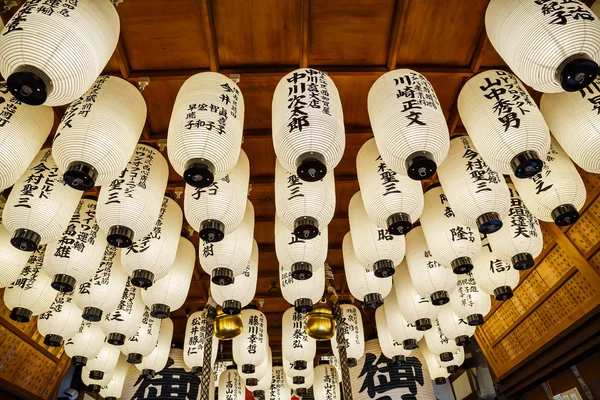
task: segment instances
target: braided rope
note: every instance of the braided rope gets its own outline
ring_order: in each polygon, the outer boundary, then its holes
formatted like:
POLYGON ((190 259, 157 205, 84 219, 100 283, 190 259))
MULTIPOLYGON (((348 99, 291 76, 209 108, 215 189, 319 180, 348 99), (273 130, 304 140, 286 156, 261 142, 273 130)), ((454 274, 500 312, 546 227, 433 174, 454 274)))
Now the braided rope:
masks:
POLYGON ((213 317, 215 309, 211 305, 207 305, 206 309, 207 315, 206 319, 208 323, 206 327, 204 348, 203 366, 200 378, 200 385, 201 391, 200 396, 200 400, 210 400, 210 385, 212 377, 212 367, 211 363, 212 353, 212 337, 214 333, 213 317))

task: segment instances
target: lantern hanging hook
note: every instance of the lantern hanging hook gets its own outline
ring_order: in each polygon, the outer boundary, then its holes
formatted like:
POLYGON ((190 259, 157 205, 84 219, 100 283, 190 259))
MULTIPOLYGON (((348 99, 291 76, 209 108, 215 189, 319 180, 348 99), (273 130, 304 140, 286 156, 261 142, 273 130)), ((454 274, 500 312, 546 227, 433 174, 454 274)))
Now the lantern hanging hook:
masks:
POLYGON ((140 92, 143 92, 145 89, 150 83, 150 77, 143 77, 138 79, 138 88, 140 92))

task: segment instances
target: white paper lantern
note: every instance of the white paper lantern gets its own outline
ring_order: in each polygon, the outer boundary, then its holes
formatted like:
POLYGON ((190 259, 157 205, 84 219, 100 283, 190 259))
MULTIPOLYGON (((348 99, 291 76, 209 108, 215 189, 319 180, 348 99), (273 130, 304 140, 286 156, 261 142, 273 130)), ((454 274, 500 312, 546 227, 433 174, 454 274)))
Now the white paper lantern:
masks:
POLYGON ((184 203, 184 207, 186 219, 194 230, 198 231, 202 240, 209 242, 218 242, 223 240, 224 235, 231 233, 238 228, 244 216, 248 192, 250 171, 249 160, 244 151, 240 149, 238 161, 229 174, 212 183, 206 187, 194 187, 186 184, 184 203))
POLYGON ((37 328, 40 334, 44 336, 44 344, 48 346, 55 347, 62 346, 63 340, 72 337, 77 331, 81 323, 81 311, 74 302, 72 293, 58 293, 53 302, 48 309, 39 315, 37 321, 37 328))
MULTIPOLYGON (((360 310, 355 305, 342 303, 340 307, 342 313, 342 317, 344 334, 344 341, 346 345, 346 350, 349 367, 352 367, 356 366, 359 359, 364 355, 365 343, 365 336, 362 318, 360 310)), ((340 359, 337 341, 337 328, 334 334, 330 341, 333 353, 336 358, 340 359)))
POLYGON ((313 359, 309 360, 307 364, 305 369, 298 370, 294 368, 294 363, 289 361, 286 355, 285 351, 282 351, 283 359, 283 369, 286 376, 292 379, 292 382, 296 381, 298 385, 304 384, 307 378, 312 375, 314 380, 314 370, 313 359))
POLYGON ((296 311, 302 313, 306 313, 312 311, 313 305, 319 301, 323 295, 325 288, 325 272, 324 267, 317 269, 309 279, 303 280, 294 279, 291 274, 291 271, 287 270, 282 266, 279 267, 279 275, 281 292, 283 297, 289 304, 293 305, 296 311))
POLYGON ((106 400, 116 400, 121 397, 126 376, 130 366, 126 361, 126 356, 121 356, 118 362, 113 375, 110 381, 106 386, 101 388, 100 395, 106 400))
POLYGON ((534 216, 543 221, 553 222, 558 226, 566 226, 575 223, 579 218, 579 212, 585 203, 586 197, 586 189, 584 183, 575 166, 564 151, 556 141, 552 140, 550 150, 544 159, 544 167, 540 173, 526 180, 512 179, 513 183, 525 205, 534 216))
POLYGON ((140 292, 141 290, 132 285, 128 278, 124 291, 122 292, 120 300, 116 309, 109 313, 105 312, 103 318, 100 323, 101 328, 106 336, 109 343, 116 346, 122 346, 128 338, 135 335, 138 330, 145 311, 145 307, 142 301, 140 292))
POLYGON ((486 31, 490 41, 495 49, 516 75, 535 90, 548 93, 567 91, 575 91, 583 88, 593 81, 596 76, 600 57, 600 25, 598 19, 582 1, 576 0, 560 4, 543 1, 516 0, 492 0, 488 6, 485 18, 486 31))
POLYGON ((415 181, 407 176, 400 174, 388 167, 381 157, 374 138, 365 143, 358 152, 356 163, 358 180, 365 209, 371 221, 381 228, 386 228, 392 235, 405 235, 412 227, 412 223, 418 219, 423 209, 423 192, 420 182, 415 181))
POLYGON ((282 335, 281 344, 284 357, 284 364, 286 360, 293 365, 293 369, 299 371, 303 371, 307 369, 309 365, 312 367, 312 363, 316 353, 317 347, 316 340, 308 335, 306 331, 306 320, 305 315, 294 310, 294 308, 288 308, 284 313, 282 317, 282 335))
POLYGON ((314 383, 314 368, 309 375, 305 377, 292 377, 286 374, 286 383, 289 388, 296 394, 296 397, 304 396, 300 393, 306 393, 306 391, 312 387, 314 383))
POLYGON ((314 382, 313 386, 314 396, 315 399, 330 400, 341 400, 341 393, 337 372, 334 366, 327 364, 323 364, 316 367, 314 373, 314 382))
POLYGON ((89 378, 96 381, 103 380, 105 373, 111 373, 115 370, 121 354, 119 347, 114 346, 105 341, 100 351, 97 356, 87 361, 86 368, 89 372, 89 378))
POLYGON ((451 374, 459 372, 459 368, 464 364, 465 358, 464 348, 459 346, 456 351, 453 355, 453 360, 445 362, 441 360, 439 363, 440 367, 445 368, 447 372, 451 374))
POLYGON ((154 376, 165 368, 167 364, 172 343, 174 326, 172 320, 167 318, 160 320, 160 331, 157 343, 153 351, 148 355, 143 357, 141 364, 136 364, 137 369, 141 371, 143 376, 146 378, 152 379, 154 376))
POLYGON ((259 252, 256 240, 253 241, 252 255, 248 265, 243 273, 235 277, 232 284, 225 286, 220 286, 211 282, 210 287, 212 298, 222 307, 225 314, 236 315, 240 313, 241 309, 250 303, 255 296, 257 284, 258 274, 259 252))
POLYGON ((275 168, 275 203, 277 216, 288 230, 293 231, 297 238, 306 240, 316 238, 320 230, 331 222, 335 211, 336 200, 334 175, 332 170, 323 179, 312 182, 303 181, 298 176, 286 171, 278 160, 275 168))
POLYGON ((345 273, 349 290, 353 296, 363 302, 367 308, 376 309, 383 304, 383 298, 388 295, 392 287, 392 277, 380 278, 376 276, 373 270, 367 270, 361 265, 356 256, 352 243, 352 235, 349 231, 344 237, 343 242, 342 249, 345 273))
POLYGON ((383 354, 392 361, 395 365, 401 365, 405 362, 405 358, 411 354, 411 350, 405 350, 402 343, 393 339, 390 333, 384 309, 384 307, 380 307, 375 311, 376 326, 379 343, 383 354))
POLYGON ((435 260, 445 266, 450 267, 455 274, 463 274, 471 271, 473 267, 473 261, 479 253, 481 248, 481 241, 478 232, 472 227, 461 222, 455 215, 441 186, 437 184, 429 187, 425 194, 425 207, 420 219, 422 230, 432 255, 435 260))
POLYGON ((153 318, 150 313, 152 311, 146 306, 138 329, 135 334, 128 338, 120 348, 121 352, 125 355, 127 355, 127 362, 131 364, 138 364, 142 362, 144 357, 150 355, 157 345, 161 328, 161 324, 162 320, 153 318))
POLYGON ((439 357, 437 356, 429 350, 426 341, 422 340, 419 347, 424 357, 427 368, 429 372, 430 378, 434 381, 436 385, 442 385, 446 383, 446 379, 449 378, 450 374, 445 368, 440 365, 439 357))
POLYGON ((445 162, 438 170, 439 181, 453 211, 462 223, 472 227, 477 226, 480 233, 489 234, 497 231, 502 228, 502 219, 507 215, 510 204, 510 195, 506 184, 502 176, 487 165, 468 137, 464 136, 457 136, 452 139, 448 156, 445 162))
POLYGON ((183 354, 185 364, 189 367, 194 374, 199 374, 202 372, 205 346, 207 340, 212 340, 212 344, 211 365, 213 365, 216 359, 219 340, 213 335, 208 336, 209 328, 211 323, 207 318, 206 313, 202 311, 197 311, 188 317, 186 327, 183 354))
POLYGON ((12 236, 2 223, 2 216, 5 204, 5 199, 0 195, 0 289, 9 286, 13 281, 17 279, 29 259, 30 253, 22 251, 14 247, 11 243, 12 236))
POLYGON ((12 186, 25 171, 44 143, 53 126, 54 116, 52 108, 44 106, 33 107, 23 103, 10 94, 6 82, 0 80, 0 99, 2 117, 0 119, 0 191, 12 186))
POLYGON ((345 147, 345 132, 342 105, 339 93, 332 79, 323 72, 309 68, 301 68, 289 73, 280 80, 274 92, 272 104, 272 120, 273 144, 277 157, 288 172, 297 174, 303 181, 312 182, 320 180, 336 167, 343 155, 345 147))
POLYGON ((485 293, 478 287, 478 283, 472 273, 468 273, 458 278, 457 288, 451 296, 450 304, 454 312, 471 326, 477 326, 484 324, 484 317, 491 311, 491 299, 489 295, 485 293))
POLYGON ((96 272, 105 252, 107 246, 106 235, 99 228, 96 219, 96 200, 86 198, 80 201, 67 227, 58 240, 49 243, 46 247, 46 254, 44 260, 44 269, 53 280, 52 287, 60 292, 72 292, 76 285, 90 280, 96 272))
POLYGON ((476 328, 477 327, 469 325, 467 321, 457 315, 454 311, 451 305, 445 305, 440 311, 438 315, 438 321, 441 329, 450 340, 454 340, 455 344, 460 347, 463 347, 468 345, 470 341, 470 337, 474 335, 476 328))
POLYGON ((511 267, 511 265, 497 256, 494 252, 486 236, 482 241, 482 251, 474 263, 473 275, 477 281, 478 287, 486 293, 494 296, 497 301, 504 301, 513 297, 513 290, 517 287, 520 277, 519 271, 511 267))
POLYGON ((267 399, 267 395, 270 391, 271 384, 272 378, 273 367, 271 366, 267 371, 265 375, 259 380, 257 385, 252 387, 252 392, 255 397, 267 399))
POLYGON ((194 270, 196 257, 195 249, 191 242, 183 237, 179 237, 179 243, 176 247, 177 251, 176 257, 168 274, 164 277, 155 281, 152 286, 141 292, 143 302, 147 306, 151 308, 151 315, 155 318, 163 319, 168 318, 170 312, 178 309, 183 305, 188 294, 194 270))
POLYGON ((169 168, 165 159, 159 151, 145 144, 138 144, 126 166, 115 179, 101 188, 98 201, 97 218, 100 228, 106 233, 109 244, 121 248, 130 247, 134 241, 141 240, 153 230, 160 213, 169 173, 169 168))
POLYGON ((4 304, 11 311, 10 316, 11 319, 18 322, 29 322, 32 316, 36 316, 46 311, 51 305, 55 299, 57 293, 51 286, 51 279, 42 268, 45 246, 41 246, 35 252, 31 254, 27 263, 17 278, 4 290, 4 304))
POLYGON ((13 236, 11 242, 15 247, 28 252, 34 251, 41 244, 46 244, 58 239, 68 225, 81 197, 81 193, 67 186, 59 176, 58 170, 50 149, 39 151, 28 168, 15 184, 5 204, 2 223, 13 236))
POLYGON ((251 202, 247 199, 245 213, 242 222, 236 230, 226 235, 224 239, 216 243, 200 240, 199 258, 201 266, 205 272, 212 276, 211 281, 216 284, 222 286, 226 286, 232 284, 235 276, 242 274, 244 272, 250 261, 252 253, 254 229, 255 224, 254 217, 254 208, 251 202))
POLYGON ((419 295, 412 284, 406 261, 397 267, 397 272, 393 278, 393 286, 400 311, 408 323, 414 324, 417 330, 421 331, 425 331, 430 329, 439 312, 439 307, 433 305, 430 300, 419 295))
POLYGON ((245 387, 235 367, 229 367, 219 376, 218 395, 218 400, 245 400, 245 387))
POLYGON ((431 177, 447 156, 449 145, 449 132, 442 108, 431 83, 422 75, 410 69, 399 69, 382 74, 369 90, 368 101, 368 112, 375 139, 383 160, 388 167, 415 180, 423 180, 431 177))
POLYGON ((459 349, 455 342, 446 336, 442 330, 437 319, 436 319, 431 329, 425 332, 424 336, 428 349, 437 356, 439 357, 438 362, 442 361, 445 362, 452 361, 454 357, 454 353, 459 349))
POLYGON ((87 320, 93 322, 97 322, 101 320, 104 313, 109 313, 115 310, 118 306, 120 302, 128 280, 128 276, 122 268, 120 261, 120 249, 110 245, 106 247, 102 260, 93 277, 87 282, 80 284, 75 291, 74 299, 76 304, 83 312, 82 317, 87 320))
POLYGON ((81 370, 81 377, 82 381, 86 387, 86 390, 92 393, 99 393, 103 387, 107 386, 114 374, 114 370, 108 372, 104 374, 103 378, 99 380, 95 380, 90 377, 91 370, 84 366, 81 370))
POLYGON ((24 3, 3 28, 0 41, 0 72, 7 80, 8 86, 13 95, 27 104, 57 106, 67 104, 84 94, 105 67, 116 48, 120 31, 120 21, 114 6, 110 0, 106 0, 63 3, 48 3, 32 0, 24 3), (40 36, 45 39, 40 42, 40 36))
POLYGON ((407 249, 406 261, 413 286, 419 295, 425 298, 430 299, 433 305, 438 306, 445 304, 449 302, 449 294, 455 290, 456 286, 456 276, 451 269, 444 266, 435 261, 429 248, 421 226, 416 226, 406 235, 407 249))
POLYGON ((417 348, 419 340, 423 337, 424 331, 417 330, 415 324, 408 322, 401 313, 396 295, 395 290, 391 290, 390 294, 385 298, 383 308, 385 313, 387 324, 389 334, 394 341, 400 343, 405 350, 413 350, 417 348))
POLYGON ((538 219, 529 212, 513 184, 508 182, 509 189, 511 196, 511 204, 508 215, 504 221, 504 229, 492 235, 488 236, 489 243, 494 248, 494 253, 498 258, 511 263, 516 270, 525 270, 534 266, 534 260, 541 252, 543 248, 543 236, 538 219))
POLYGON ((99 324, 83 320, 82 320, 76 333, 65 341, 64 350, 67 355, 72 358, 71 363, 76 366, 85 366, 88 360, 91 360, 99 354, 105 341, 106 337, 99 324))
POLYGON ((394 274, 395 268, 403 259, 405 255, 405 238, 402 236, 394 236, 386 229, 381 228, 370 220, 364 206, 363 199, 360 191, 353 195, 349 204, 348 216, 352 237, 352 242, 356 257, 364 268, 373 271, 376 277, 381 278, 387 278, 394 274))
POLYGON ((272 375, 271 384, 268 390, 269 392, 268 397, 266 397, 266 400, 287 400, 291 398, 291 390, 288 386, 283 368, 284 367, 278 366, 272 368, 272 375))
POLYGON ((566 93, 544 94, 541 99, 540 106, 541 111, 554 137, 570 158, 581 168, 588 172, 596 174, 600 173, 600 133, 600 107, 596 103, 597 97, 600 92, 600 78, 596 78, 590 85, 576 93, 566 93))
MULTIPOLYGON (((243 374, 241 366, 238 365, 237 368, 238 373, 242 379, 242 382, 244 382, 246 387, 249 391, 253 391, 259 383, 259 382, 272 368, 272 352, 270 346, 267 346, 267 355, 261 364, 257 365, 254 373, 250 374, 243 374)), ((268 340, 268 334, 267 337, 268 340)))
POLYGON ((265 315, 258 310, 252 309, 246 309, 241 311, 241 317, 243 329, 240 335, 236 336, 233 340, 233 356, 236 364, 241 365, 243 373, 253 373, 258 365, 262 363, 267 356, 267 320, 265 315))

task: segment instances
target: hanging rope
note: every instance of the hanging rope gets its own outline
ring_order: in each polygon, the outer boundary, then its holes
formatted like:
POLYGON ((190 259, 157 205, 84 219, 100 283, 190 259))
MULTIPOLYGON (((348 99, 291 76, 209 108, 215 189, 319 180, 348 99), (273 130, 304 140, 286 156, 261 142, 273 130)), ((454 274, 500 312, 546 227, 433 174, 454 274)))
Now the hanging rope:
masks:
POLYGON ((205 307, 205 311, 207 314, 206 318, 207 324, 205 332, 204 354, 203 361, 203 366, 200 378, 200 400, 210 400, 210 385, 212 377, 212 367, 211 363, 212 353, 212 348, 214 329, 213 321, 216 314, 216 308, 211 304, 212 300, 210 298, 208 303, 205 307))

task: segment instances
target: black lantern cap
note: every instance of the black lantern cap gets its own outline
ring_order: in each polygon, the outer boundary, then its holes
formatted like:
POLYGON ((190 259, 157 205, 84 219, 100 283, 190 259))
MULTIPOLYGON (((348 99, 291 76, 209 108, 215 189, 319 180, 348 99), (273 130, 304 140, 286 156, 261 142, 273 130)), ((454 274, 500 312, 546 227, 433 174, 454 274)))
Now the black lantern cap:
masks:
POLYGON ((315 182, 323 179, 327 173, 327 168, 325 164, 325 159, 320 153, 309 152, 301 155, 296 162, 297 169, 296 172, 299 178, 308 182, 315 182))
POLYGON ((87 357, 81 356, 73 356, 71 360, 71 364, 74 366, 86 366, 87 362, 87 357))
POLYGON ((305 298, 300 298, 302 299, 297 299, 294 303, 295 311, 299 313, 307 313, 313 310, 313 303, 311 299, 305 298))
POLYGON ((431 153, 424 151, 420 151, 410 155, 406 161, 407 175, 413 180, 421 181, 432 177, 436 172, 437 168, 437 164, 433 160, 433 156, 431 153))
POLYGON ((509 286, 502 286, 495 288, 493 292, 495 299, 499 301, 504 301, 508 300, 513 297, 513 292, 511 287, 509 286))
POLYGON ((553 218, 555 225, 560 226, 567 226, 573 224, 578 220, 580 215, 577 210, 573 205, 569 204, 565 204, 557 207, 552 211, 551 216, 553 218))
POLYGON ((101 389, 101 386, 97 384, 92 384, 87 386, 89 392, 94 393, 99 393, 101 389))
POLYGON ((243 364, 242 367, 242 372, 246 374, 253 374, 255 371, 255 365, 251 364, 243 364))
POLYGON ((525 270, 529 269, 533 267, 535 263, 533 256, 529 253, 519 253, 512 257, 511 261, 515 270, 525 270))
POLYGON ((203 241, 211 243, 215 243, 219 242, 223 240, 224 236, 225 225, 220 221, 212 219, 208 219, 201 222, 199 234, 200 237, 203 241))
POLYGON ((14 70, 7 78, 7 86, 13 96, 24 103, 33 106, 39 106, 46 102, 48 95, 53 91, 53 85, 51 80, 44 72, 37 68, 29 65, 21 65, 14 70))
POLYGON ((298 360, 293 362, 293 369, 296 370, 302 371, 307 369, 307 363, 306 361, 298 360))
POLYGON ((220 267, 213 269, 211 281, 215 284, 219 286, 228 286, 234 282, 234 277, 233 272, 230 268, 220 267))
POLYGON ((52 288, 62 293, 71 293, 76 285, 76 279, 66 274, 58 274, 55 275, 51 284, 52 288))
POLYGON ((200 188, 205 188, 211 185, 214 181, 215 166, 209 161, 202 158, 196 158, 198 159, 193 159, 187 162, 185 166, 185 170, 183 176, 186 183, 193 187, 200 188))
POLYGON ((170 312, 170 308, 168 305, 156 303, 152 305, 151 312, 151 316, 158 319, 165 319, 169 317, 170 312))
POLYGON ((103 398, 106 400, 118 400, 117 397, 112 396, 108 396, 108 397, 103 398))
POLYGON ((441 362, 449 362, 453 360, 454 359, 453 354, 454 353, 448 352, 444 352, 439 355, 441 362))
POLYGON ((482 314, 472 314, 467 317, 467 322, 469 326, 478 326, 484 324, 484 318, 482 314))
POLYGON ((89 374, 89 378, 93 380, 102 380, 104 376, 104 372, 103 371, 95 370, 91 370, 89 374))
POLYGON ((151 272, 147 270, 138 269, 133 271, 131 278, 131 283, 135 286, 144 289, 148 288, 152 286, 154 281, 155 275, 151 272))
POLYGON ((387 221, 388 232, 393 235, 399 236, 400 235, 405 235, 411 230, 413 226, 409 215, 405 213, 396 213, 388 217, 386 223, 387 221))
POLYGON ((454 273, 458 275, 465 274, 471 272, 473 269, 473 263, 470 257, 461 257, 454 259, 451 263, 451 267, 454 273))
POLYGON ((437 378, 436 377, 434 381, 436 385, 444 385, 446 382, 446 378, 440 377, 437 378))
POLYGON ((482 214, 478 217, 476 222, 478 227, 479 232, 483 234, 491 234, 501 229, 503 224, 498 213, 494 212, 490 212, 482 214))
POLYGON ((392 276, 395 272, 395 267, 393 261, 388 259, 383 259, 385 260, 380 260, 374 263, 373 268, 375 276, 379 278, 387 278, 392 276))
POLYGON ((406 360, 405 356, 401 355, 397 355, 392 358, 392 363, 398 366, 401 366, 405 364, 406 362, 406 360))
POLYGON ((358 360, 355 358, 348 358, 347 361, 349 367, 352 368, 357 366, 358 364, 358 360))
POLYGON ((138 353, 129 353, 127 357, 127 363, 134 364, 139 364, 141 363, 143 359, 143 355, 138 353))
POLYGON ((152 379, 156 375, 156 371, 152 369, 142 369, 141 375, 146 379, 152 379))
POLYGON ((380 293, 369 293, 364 297, 363 301, 366 308, 371 309, 376 309, 383 305, 383 299, 380 293))
POLYGON ((261 400, 265 400, 266 396, 265 391, 263 390, 255 390, 254 392, 253 390, 253 395, 256 399, 261 400))
POLYGON ((16 307, 11 310, 10 316, 10 319, 15 320, 13 321, 25 323, 29 322, 32 315, 33 314, 31 310, 24 308, 20 307, 16 307))
POLYGON ((126 339, 126 335, 119 333, 110 333, 107 338, 107 342, 112 345, 119 346, 123 345, 126 339))
POLYGON ((432 304, 436 306, 440 306, 446 304, 450 301, 448 292, 444 290, 440 290, 435 292, 430 295, 430 297, 432 304))
POLYGON ((109 244, 118 248, 126 248, 131 246, 133 242, 134 234, 133 230, 125 226, 115 225, 110 228, 107 236, 107 240, 109 244))
POLYGON ((560 81, 562 88, 568 92, 572 92, 580 90, 586 87, 594 81, 598 73, 598 64, 585 55, 583 54, 575 54, 562 62, 557 71, 557 77, 560 81))
POLYGON ((257 386, 259 381, 257 378, 247 378, 246 381, 246 386, 257 386))
POLYGON ((32 252, 36 251, 38 247, 41 240, 41 236, 35 232, 31 230, 21 228, 16 230, 13 236, 10 241, 12 246, 22 251, 28 252, 32 252))
POLYGON ((102 319, 103 312, 101 309, 94 307, 85 307, 83 311, 82 318, 88 321, 93 322, 98 322, 102 319))
POLYGON ((417 329, 419 331, 424 331, 428 330, 432 328, 432 324, 430 319, 428 318, 422 318, 415 321, 416 330, 417 329))
POLYGON ((307 280, 311 278, 313 274, 312 269, 312 264, 305 262, 297 262, 292 265, 291 270, 291 274, 294 279, 299 280, 307 280))
POLYGON ((451 365, 446 368, 446 369, 448 373, 453 374, 459 372, 459 367, 456 365, 451 365))
POLYGON ((298 239, 303 240, 307 240, 314 239, 319 233, 319 225, 318 221, 314 218, 309 216, 298 217, 294 222, 294 234, 298 239))
POLYGON ((538 152, 532 151, 525 151, 518 154, 511 160, 510 165, 516 178, 523 179, 529 178, 535 175, 540 172, 544 164, 537 153, 538 152))
POLYGON ((301 385, 305 383, 305 378, 301 376, 295 376, 291 379, 293 379, 293 383, 296 385, 301 385))
POLYGON ((466 347, 470 342, 470 337, 467 335, 461 335, 457 337, 456 336, 455 341, 456 345, 462 347, 466 347))
POLYGON ((416 339, 407 339, 403 341, 403 348, 406 350, 413 350, 418 348, 418 343, 416 339))
POLYGON ((308 392, 309 391, 305 388, 297 388, 295 391, 296 395, 302 397, 306 396, 308 392))
POLYGON ((63 344, 63 340, 62 336, 53 334, 47 334, 44 338, 44 342, 43 342, 46 346, 55 347, 59 347, 63 344))
POLYGON ((87 163, 79 161, 80 162, 72 162, 68 165, 67 169, 63 175, 63 178, 66 184, 72 188, 81 191, 86 191, 90 190, 95 186, 95 182, 98 176, 98 171, 91 165, 87 163))
POLYGON ((232 315, 238 315, 241 311, 242 306, 240 301, 236 300, 227 300, 223 302, 222 309, 225 314, 232 315))
POLYGON ((193 368, 192 366, 191 372, 192 374, 199 375, 202 373, 203 367, 201 366, 194 366, 193 368))

